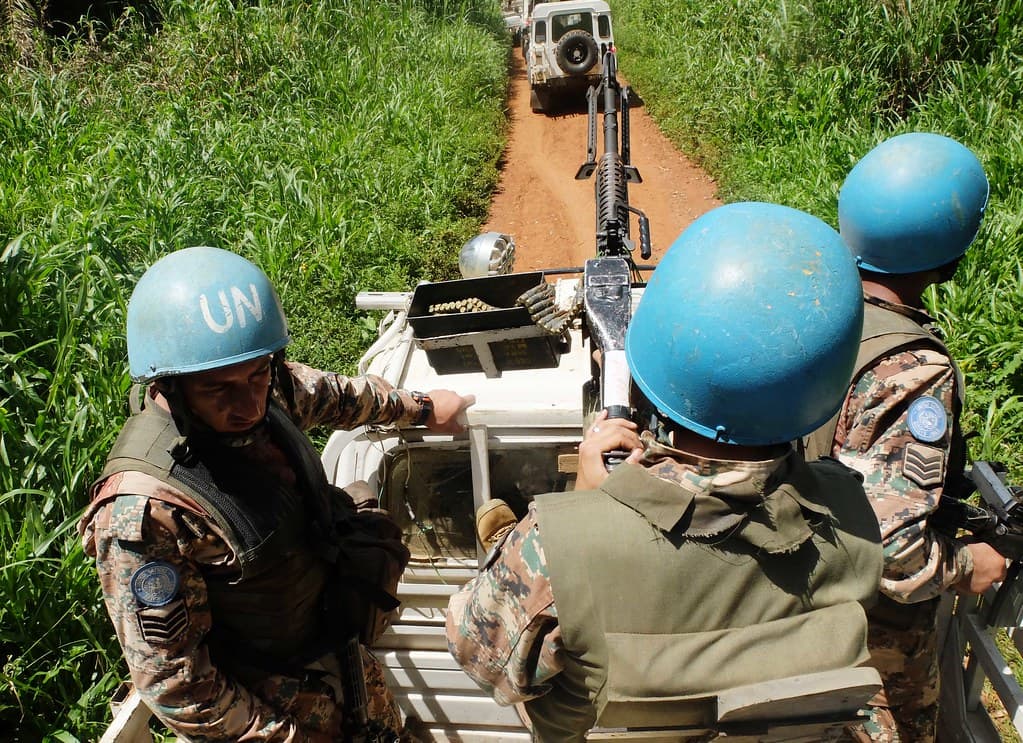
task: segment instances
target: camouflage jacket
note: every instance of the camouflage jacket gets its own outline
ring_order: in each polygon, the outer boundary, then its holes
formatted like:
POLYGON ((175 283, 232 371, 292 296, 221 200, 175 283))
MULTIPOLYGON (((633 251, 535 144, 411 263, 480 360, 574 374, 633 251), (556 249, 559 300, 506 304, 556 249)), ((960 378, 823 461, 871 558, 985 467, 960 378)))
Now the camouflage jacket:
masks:
MULTIPOLYGON (((902 349, 879 359, 854 382, 840 410, 832 455, 864 476, 864 487, 880 523, 885 562, 880 591, 899 603, 914 603, 932 598, 973 572, 970 552, 960 541, 928 527, 927 517, 936 509, 943 489, 942 482, 927 480, 923 483, 903 466, 918 448, 942 458, 942 481, 949 458, 949 443, 952 437, 946 433, 939 441, 920 441, 920 427, 911 425, 911 407, 918 399, 939 402, 949 429, 961 425, 956 414, 957 374, 950 358, 933 347, 902 349)), ((870 297, 866 300, 885 309, 905 315, 924 327, 934 320, 920 310, 870 297)))
MULTIPOLYGON (((105 603, 134 682, 149 707, 175 732, 192 740, 328 741, 338 739, 342 719, 329 656, 319 662, 328 671, 304 674, 302 678, 276 674, 244 682, 212 662, 206 638, 212 623, 206 580, 233 580, 240 576, 239 560, 219 526, 185 495, 150 475, 132 471, 119 473, 97 484, 79 527, 86 553, 95 557, 105 603), (161 561, 176 569, 184 607, 170 635, 155 637, 141 625, 130 580, 143 567, 161 561)), ((320 424, 343 429, 371 423, 408 423, 418 418, 420 407, 410 396, 375 376, 349 378, 289 362, 290 393, 277 399, 303 431, 320 424)), ((256 436, 244 455, 269 478, 295 479, 283 452, 265 436, 256 436)), ((368 657, 371 712, 391 726, 400 727, 373 659, 368 657)))
MULTIPOLYGON (((446 636, 450 652, 471 678, 504 706, 547 695, 556 677, 564 671, 571 655, 564 642, 535 504, 531 504, 528 514, 489 556, 482 572, 450 598, 446 620, 446 636)), ((761 494, 772 475, 787 464, 789 452, 763 462, 735 462, 704 459, 656 443, 644 433, 645 452, 642 463, 649 474, 700 498, 706 493, 708 502, 725 503, 724 494, 740 503, 761 494)), ((693 514, 693 524, 686 528, 704 534, 723 534, 736 527, 729 513, 720 512, 720 505, 701 515, 693 514), (728 525, 724 532, 707 529, 709 523, 728 525)), ((877 527, 869 521, 875 540, 877 527)))

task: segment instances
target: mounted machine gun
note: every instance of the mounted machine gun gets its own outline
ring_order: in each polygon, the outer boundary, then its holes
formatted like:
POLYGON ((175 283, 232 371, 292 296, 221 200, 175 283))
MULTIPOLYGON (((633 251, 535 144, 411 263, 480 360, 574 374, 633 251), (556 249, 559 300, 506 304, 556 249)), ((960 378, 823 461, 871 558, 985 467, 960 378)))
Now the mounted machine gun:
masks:
MULTIPOLYGON (((625 336, 631 313, 631 285, 639 270, 631 255, 636 248, 630 237, 630 214, 636 214, 639 224, 640 255, 645 261, 652 256, 649 221, 644 213, 629 204, 628 184, 643 182, 638 169, 631 164, 630 127, 630 90, 618 82, 615 52, 612 48, 604 54, 601 82, 587 91, 589 126, 588 131, 587 158, 574 176, 579 181, 596 174, 594 187, 596 207, 596 257, 586 261, 583 274, 584 326, 600 358, 599 368, 595 366, 588 396, 612 418, 631 418, 630 378, 625 356, 625 336), (598 104, 602 104, 604 154, 596 160, 598 104)), ((615 452, 609 456, 609 464, 620 458, 615 452)))

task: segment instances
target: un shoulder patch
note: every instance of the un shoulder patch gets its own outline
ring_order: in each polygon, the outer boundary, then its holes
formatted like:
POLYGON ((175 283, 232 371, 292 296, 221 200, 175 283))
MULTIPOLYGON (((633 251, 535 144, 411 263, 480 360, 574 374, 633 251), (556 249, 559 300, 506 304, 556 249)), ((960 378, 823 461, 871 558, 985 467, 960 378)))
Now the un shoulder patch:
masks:
POLYGON ((945 434, 947 430, 947 415, 944 407, 938 399, 932 396, 923 396, 911 402, 907 415, 907 422, 910 433, 918 440, 929 443, 939 441, 945 434))
POLYGON ((172 564, 162 561, 155 561, 146 564, 137 569, 132 575, 130 581, 132 593, 141 605, 152 607, 164 606, 171 602, 177 594, 180 582, 178 571, 172 564))

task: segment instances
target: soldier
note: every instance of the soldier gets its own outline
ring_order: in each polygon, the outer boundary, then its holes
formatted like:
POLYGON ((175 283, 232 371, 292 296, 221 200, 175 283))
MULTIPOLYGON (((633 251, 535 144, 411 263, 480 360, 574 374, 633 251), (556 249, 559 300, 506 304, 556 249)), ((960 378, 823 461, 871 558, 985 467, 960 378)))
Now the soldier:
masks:
POLYGON ((632 423, 597 419, 580 448, 579 491, 536 496, 525 518, 492 550, 480 574, 450 599, 446 624, 449 649, 468 674, 502 704, 524 703, 537 741, 582 741, 589 727, 659 727, 680 698, 712 694, 740 685, 856 665, 867 658, 865 604, 875 597, 881 566, 878 528, 857 476, 835 461, 807 464, 789 442, 819 426, 836 411, 847 386, 862 322, 861 283, 836 231, 806 213, 772 204, 746 203, 719 207, 696 220, 673 244, 653 274, 627 331, 626 352, 644 427, 638 434, 632 423), (607 475, 600 453, 606 450, 642 448, 607 475))
POLYGON ((284 360, 283 349, 291 341, 278 297, 262 270, 238 255, 217 248, 195 247, 168 254, 147 270, 132 293, 126 318, 130 376, 145 389, 132 391, 133 410, 91 492, 91 502, 79 526, 86 552, 95 558, 105 601, 135 686, 151 710, 178 735, 190 740, 335 741, 363 737, 367 710, 373 728, 399 729, 403 723, 374 658, 351 638, 373 641, 396 604, 392 591, 409 556, 396 527, 369 499, 357 505, 347 493, 328 484, 316 451, 302 431, 318 424, 348 429, 366 423, 427 426, 436 431, 461 431, 460 415, 474 400, 443 389, 425 395, 397 390, 375 376, 349 378, 284 360), (366 670, 369 704, 344 691, 343 674, 356 671, 360 654, 366 670))
POLYGON ((850 731, 858 741, 896 741, 923 743, 934 740, 938 698, 936 615, 939 596, 945 590, 979 594, 1005 577, 1006 560, 988 544, 958 540, 932 523, 941 495, 961 492, 966 453, 960 422, 964 391, 961 375, 923 303, 925 288, 951 279, 962 256, 977 235, 988 199, 988 181, 974 153, 950 138, 928 133, 911 133, 890 138, 865 155, 850 172, 841 189, 838 202, 840 233, 859 266, 864 289, 865 324, 852 382, 838 415, 805 441, 807 459, 830 454, 864 475, 867 495, 880 523, 885 559, 880 601, 870 614, 871 661, 885 680, 885 695, 877 699, 871 722, 850 731))

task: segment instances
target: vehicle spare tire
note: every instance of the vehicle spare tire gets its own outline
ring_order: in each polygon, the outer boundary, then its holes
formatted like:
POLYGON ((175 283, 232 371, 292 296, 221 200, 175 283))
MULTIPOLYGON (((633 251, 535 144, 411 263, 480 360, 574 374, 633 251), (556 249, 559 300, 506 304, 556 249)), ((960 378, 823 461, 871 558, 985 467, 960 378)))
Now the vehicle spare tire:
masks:
POLYGON ((556 58, 559 66, 563 72, 572 75, 579 75, 584 74, 594 67, 598 58, 598 49, 597 42, 590 33, 580 29, 568 31, 559 41, 556 50, 556 58))

